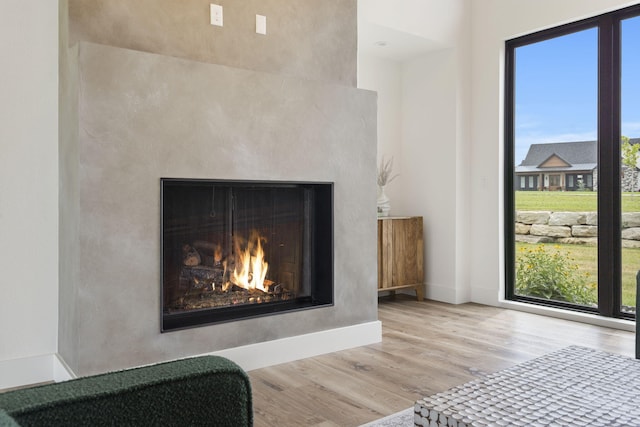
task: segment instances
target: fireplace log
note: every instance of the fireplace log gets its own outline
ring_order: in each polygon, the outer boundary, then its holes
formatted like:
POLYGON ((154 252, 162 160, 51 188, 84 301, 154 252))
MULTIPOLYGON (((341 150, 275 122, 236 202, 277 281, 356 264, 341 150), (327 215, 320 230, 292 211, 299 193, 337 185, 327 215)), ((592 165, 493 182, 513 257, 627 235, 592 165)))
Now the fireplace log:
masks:
POLYGON ((183 256, 183 265, 188 266, 198 266, 201 262, 201 258, 199 252, 195 248, 188 244, 184 244, 182 248, 183 256))
POLYGON ((220 251, 221 250, 220 245, 219 243, 214 243, 206 241, 198 240, 193 243, 194 247, 200 251, 205 252, 209 252, 207 253, 213 254, 220 251))
POLYGON ((186 266, 181 269, 179 280, 179 288, 188 291, 192 289, 201 289, 208 288, 212 290, 222 285, 223 281, 224 270, 221 268, 198 265, 196 266, 186 266))

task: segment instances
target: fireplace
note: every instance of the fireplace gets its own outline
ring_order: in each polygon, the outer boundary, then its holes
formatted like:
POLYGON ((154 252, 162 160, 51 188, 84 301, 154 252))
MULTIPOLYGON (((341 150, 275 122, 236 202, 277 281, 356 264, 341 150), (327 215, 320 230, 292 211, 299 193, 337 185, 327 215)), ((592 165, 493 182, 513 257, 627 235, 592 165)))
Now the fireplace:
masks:
POLYGON ((333 303, 333 185, 329 183, 173 179, 163 178, 161 182, 162 216, 161 222, 162 260, 162 331, 166 331, 330 305, 333 303))

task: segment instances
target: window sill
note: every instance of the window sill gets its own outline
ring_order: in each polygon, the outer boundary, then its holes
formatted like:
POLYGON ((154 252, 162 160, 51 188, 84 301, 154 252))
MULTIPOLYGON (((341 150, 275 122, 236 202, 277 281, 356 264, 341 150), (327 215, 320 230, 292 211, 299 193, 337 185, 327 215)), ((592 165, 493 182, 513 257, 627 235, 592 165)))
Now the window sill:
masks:
POLYGON ((542 306, 514 301, 506 300, 501 300, 498 305, 501 307, 536 314, 574 321, 621 330, 635 332, 635 322, 630 320, 605 317, 588 313, 584 313, 566 310, 553 307, 542 306))

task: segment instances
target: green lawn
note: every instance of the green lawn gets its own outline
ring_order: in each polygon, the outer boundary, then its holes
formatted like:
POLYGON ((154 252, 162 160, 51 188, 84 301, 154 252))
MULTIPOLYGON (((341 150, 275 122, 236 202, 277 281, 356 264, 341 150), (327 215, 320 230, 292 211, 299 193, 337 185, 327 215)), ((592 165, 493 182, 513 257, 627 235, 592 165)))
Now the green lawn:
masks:
MULTIPOLYGON (((531 211, 541 210, 558 212, 559 211, 584 212, 597 211, 597 192, 584 192, 580 191, 566 192, 530 191, 515 191, 515 202, 516 210, 531 211)), ((622 212, 640 212, 640 193, 622 193, 622 212)))
MULTIPOLYGON (((635 306, 636 284, 635 276, 640 268, 640 249, 622 248, 622 304, 626 306, 635 306)), ((573 245, 563 245, 551 244, 547 246, 559 246, 562 251, 566 251, 573 260, 579 267, 580 271, 585 273, 588 272, 593 277, 597 277, 597 255, 595 246, 573 245)), ((539 245, 533 244, 520 243, 516 242, 516 257, 520 252, 520 248, 528 249, 537 247, 539 245)))

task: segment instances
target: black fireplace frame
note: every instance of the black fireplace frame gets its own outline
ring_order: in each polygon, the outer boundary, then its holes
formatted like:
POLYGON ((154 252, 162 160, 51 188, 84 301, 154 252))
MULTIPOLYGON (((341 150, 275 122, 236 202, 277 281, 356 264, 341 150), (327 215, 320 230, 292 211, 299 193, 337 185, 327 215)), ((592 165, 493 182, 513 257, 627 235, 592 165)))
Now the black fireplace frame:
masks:
POLYGON ((160 178, 160 314, 161 332, 165 332, 279 314, 334 305, 334 182, 280 181, 267 180, 263 181, 247 180, 165 178, 164 178, 160 178), (313 189, 314 203, 323 205, 322 215, 314 214, 312 218, 311 259, 310 283, 311 295, 286 301, 253 304, 197 310, 180 313, 165 313, 164 287, 164 223, 164 193, 165 185, 189 185, 191 184, 220 185, 247 188, 275 188, 293 187, 313 189), (322 234, 322 238, 316 237, 322 234))

